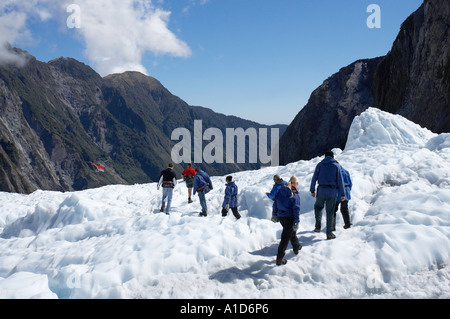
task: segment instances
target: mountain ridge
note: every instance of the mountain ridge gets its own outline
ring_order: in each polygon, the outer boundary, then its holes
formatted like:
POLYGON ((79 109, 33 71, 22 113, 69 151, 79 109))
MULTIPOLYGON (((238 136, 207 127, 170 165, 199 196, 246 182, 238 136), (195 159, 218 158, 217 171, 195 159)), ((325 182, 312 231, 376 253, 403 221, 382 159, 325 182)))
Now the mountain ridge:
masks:
MULTIPOLYGON (((191 107, 181 99, 173 95, 156 79, 137 72, 128 72, 110 75, 103 78, 89 66, 72 58, 59 57, 46 63, 38 60, 23 50, 10 48, 27 56, 27 63, 24 67, 11 64, 0 67, 0 168, 1 191, 29 193, 37 189, 65 191, 78 190, 112 184, 129 184, 150 182, 158 179, 159 173, 171 160, 171 149, 175 143, 171 139, 170 133, 177 127, 191 128, 195 119, 203 120, 209 124, 216 124, 222 130, 226 127, 269 127, 236 117, 222 115, 205 108, 191 107), (101 174, 91 167, 91 162, 101 162, 108 168, 101 174)), ((260 166, 252 164, 234 164, 210 165, 200 164, 214 174, 235 172, 244 169, 254 169, 260 166)), ((180 177, 182 167, 177 164, 176 171, 180 177)))

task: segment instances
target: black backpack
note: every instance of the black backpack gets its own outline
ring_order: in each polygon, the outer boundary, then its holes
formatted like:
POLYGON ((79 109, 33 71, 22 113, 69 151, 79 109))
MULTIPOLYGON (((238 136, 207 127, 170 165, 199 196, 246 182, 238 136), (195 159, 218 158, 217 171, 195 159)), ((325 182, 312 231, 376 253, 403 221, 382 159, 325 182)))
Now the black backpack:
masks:
POLYGON ((195 178, 191 175, 185 175, 185 180, 186 184, 192 184, 194 179, 195 178))

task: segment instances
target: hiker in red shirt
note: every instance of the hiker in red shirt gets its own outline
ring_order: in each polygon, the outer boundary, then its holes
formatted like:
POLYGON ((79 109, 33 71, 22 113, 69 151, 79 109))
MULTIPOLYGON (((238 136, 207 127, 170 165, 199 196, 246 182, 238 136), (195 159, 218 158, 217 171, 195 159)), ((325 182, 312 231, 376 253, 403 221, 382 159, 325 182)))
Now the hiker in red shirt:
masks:
POLYGON ((196 174, 195 170, 192 168, 192 164, 191 163, 187 163, 188 167, 182 172, 183 181, 184 180, 188 189, 188 203, 192 203, 193 202, 191 198, 192 196, 193 183, 194 177, 196 174))

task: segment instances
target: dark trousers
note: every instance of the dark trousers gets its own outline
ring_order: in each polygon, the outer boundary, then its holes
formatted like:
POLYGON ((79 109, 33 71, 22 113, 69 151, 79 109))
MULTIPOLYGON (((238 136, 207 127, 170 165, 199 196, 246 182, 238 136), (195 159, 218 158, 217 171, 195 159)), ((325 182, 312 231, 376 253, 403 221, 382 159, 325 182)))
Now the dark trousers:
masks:
MULTIPOLYGON (((237 207, 231 207, 231 210, 236 219, 240 219, 241 217, 241 216, 238 211, 237 207)), ((224 208, 222 210, 222 216, 225 217, 227 216, 228 212, 229 211, 224 208)))
POLYGON ((345 227, 347 228, 351 226, 349 211, 348 206, 348 200, 346 200, 342 202, 336 202, 334 210, 334 230, 336 227, 336 214, 339 209, 339 204, 340 206, 340 210, 343 217, 345 227))
POLYGON ((322 212, 324 207, 326 206, 326 219, 327 225, 326 230, 326 234, 329 235, 332 233, 333 226, 334 212, 336 200, 336 197, 328 197, 318 196, 317 195, 316 200, 314 207, 315 213, 315 221, 316 219, 315 227, 319 229, 321 228, 322 212))
POLYGON ((294 250, 298 248, 299 248, 300 244, 299 240, 297 237, 296 233, 293 229, 294 223, 295 225, 294 218, 292 217, 280 217, 280 222, 283 228, 283 230, 281 236, 281 240, 278 248, 277 259, 282 259, 285 255, 285 251, 287 248, 289 242, 291 242, 291 244, 294 250))

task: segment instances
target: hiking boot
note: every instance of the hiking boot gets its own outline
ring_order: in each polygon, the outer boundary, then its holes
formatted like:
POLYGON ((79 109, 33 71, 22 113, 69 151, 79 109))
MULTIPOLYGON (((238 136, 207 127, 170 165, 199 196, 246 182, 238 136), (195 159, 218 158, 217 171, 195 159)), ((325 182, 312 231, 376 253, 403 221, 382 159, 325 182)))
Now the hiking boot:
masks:
POLYGON ((191 203, 193 203, 192 199, 190 197, 188 200, 189 205, 191 203))
POLYGON ((321 228, 316 226, 314 230, 314 232, 319 233, 320 233, 321 229, 321 228))
POLYGON ((203 217, 207 217, 207 213, 202 212, 198 214, 200 215, 198 216, 203 217))
POLYGON ((299 251, 302 249, 302 245, 300 243, 299 246, 293 249, 294 254, 297 255, 298 255, 299 251))
POLYGON ((337 237, 332 233, 329 235, 327 235, 327 240, 335 239, 337 237))
POLYGON ((165 206, 166 205, 162 205, 160 209, 160 212, 164 212, 165 206))
POLYGON ((276 264, 277 266, 284 265, 287 263, 287 260, 283 258, 282 259, 278 259, 276 260, 276 264))
POLYGON ((344 229, 348 229, 352 227, 351 226, 352 224, 349 225, 347 226, 348 225, 344 226, 344 229))

